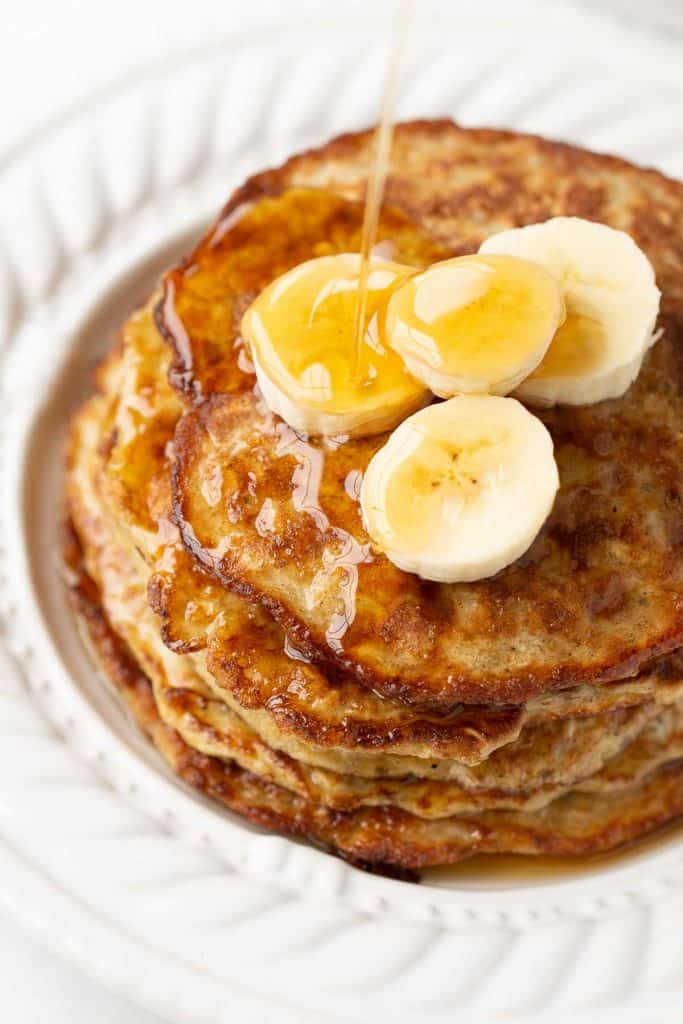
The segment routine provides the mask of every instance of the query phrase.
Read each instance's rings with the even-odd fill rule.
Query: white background
[[[16,0],[4,13],[0,43],[0,158],[40,130],[41,125],[79,102],[83,97],[149,65],[226,37],[287,19],[287,0],[188,0],[115,0]],[[152,1024],[159,1019],[140,1011],[73,971],[12,923],[0,918],[0,1004],[3,1024]],[[603,0],[602,4],[639,23],[643,32],[663,31],[680,35],[683,66],[683,0]],[[312,19],[363,11],[389,18],[393,4],[376,0],[341,2],[333,6],[322,0],[296,4],[307,9]]]

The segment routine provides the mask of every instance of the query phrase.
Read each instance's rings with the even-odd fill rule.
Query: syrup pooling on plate
[[[247,310],[242,322],[242,332],[249,344],[259,386],[270,408],[296,429],[311,434],[355,436],[383,432],[428,401],[428,391],[409,373],[401,357],[386,344],[384,325],[386,305],[394,290],[414,272],[413,268],[385,261],[371,261],[367,272],[363,344],[357,353],[354,344],[354,329],[361,272],[361,257],[353,252],[306,261],[270,284]]]

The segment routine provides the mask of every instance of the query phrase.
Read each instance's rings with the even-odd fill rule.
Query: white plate
[[[56,562],[62,437],[66,415],[86,385],[87,368],[155,278],[246,174],[337,132],[371,122],[377,109],[385,49],[374,30],[338,22],[237,39],[182,62],[154,70],[84,106],[34,139],[0,171],[0,279],[2,519],[0,534],[0,899],[59,949],[135,1000],[178,1022],[259,1021],[370,1021],[390,1015],[399,1024],[520,1020],[551,1009],[555,1020],[615,1020],[674,1005],[683,995],[683,955],[679,938],[683,899],[683,845],[676,834],[627,856],[587,866],[572,874],[486,874],[467,867],[411,885],[363,874],[301,843],[268,835],[213,807],[170,776],[93,671],[64,606]],[[402,116],[452,114],[466,123],[506,124],[613,150],[683,176],[681,52],[599,17],[544,3],[454,18],[446,4],[421,4]]]

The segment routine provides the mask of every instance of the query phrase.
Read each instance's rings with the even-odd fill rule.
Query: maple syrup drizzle
[[[362,359],[368,298],[368,282],[370,257],[376,241],[378,221],[382,203],[393,137],[393,117],[398,90],[400,66],[407,37],[409,24],[414,10],[414,0],[400,0],[396,17],[393,46],[386,77],[380,119],[373,138],[374,158],[368,178],[360,249],[361,263],[354,323],[354,348],[353,377],[356,381],[362,372],[363,363]]]
[[[311,607],[330,593],[330,589],[336,589],[336,607],[332,612],[326,633],[326,642],[332,650],[340,653],[343,649],[342,640],[355,619],[356,609],[356,595],[359,579],[358,566],[369,563],[373,560],[369,544],[361,544],[347,530],[332,525],[320,503],[320,492],[325,461],[325,450],[309,443],[282,421],[274,428],[277,438],[276,455],[292,457],[296,462],[292,477],[292,502],[296,512],[308,515],[327,542],[322,555],[322,564],[309,585],[306,599]]]

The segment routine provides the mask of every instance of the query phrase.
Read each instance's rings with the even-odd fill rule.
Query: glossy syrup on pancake
[[[252,303],[242,319],[241,330],[250,350],[260,390],[269,408],[301,434],[341,438],[384,432],[430,401],[429,391],[409,372],[400,356],[386,343],[384,327],[386,306],[390,296],[414,271],[413,267],[374,258],[366,277],[361,346],[355,354],[352,335],[362,265],[357,253],[348,253],[306,261],[271,283]]]
[[[185,403],[197,405],[214,393],[230,394],[253,387],[253,370],[245,356],[240,326],[244,312],[261,292],[279,276],[313,258],[360,251],[364,208],[362,201],[350,201],[322,189],[309,188],[281,190],[276,183],[260,182],[256,188],[248,184],[236,194],[220,219],[190,257],[164,277],[164,294],[157,308],[157,326],[170,343],[173,354],[169,378]],[[420,230],[406,213],[395,207],[383,207],[377,227],[377,243],[386,258],[418,269],[449,254],[428,232]],[[353,343],[349,335],[349,350]]]

